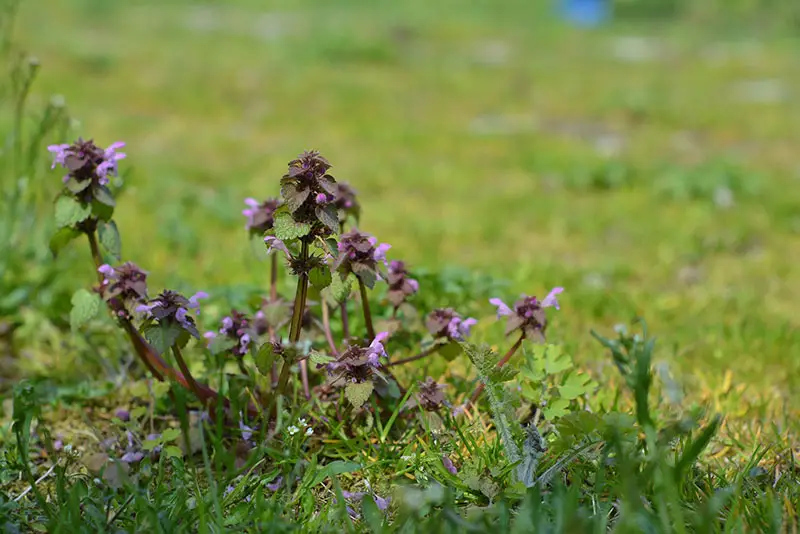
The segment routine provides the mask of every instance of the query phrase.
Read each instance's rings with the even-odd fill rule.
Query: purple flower
[[[391,497],[383,498],[374,493],[373,499],[379,510],[386,511],[390,505]]]
[[[445,397],[443,391],[446,386],[438,383],[431,377],[427,377],[426,381],[418,383],[418,391],[414,398],[409,401],[409,407],[420,406],[426,411],[435,412],[439,410],[445,402]]]
[[[136,311],[144,314],[149,320],[153,319],[160,324],[165,322],[178,325],[194,337],[199,339],[200,335],[197,329],[193,318],[189,315],[188,310],[193,309],[199,315],[199,299],[206,298],[209,296],[204,292],[199,292],[188,299],[175,291],[165,290],[154,299],[148,303],[137,306]]]
[[[376,369],[381,366],[380,358],[387,356],[383,343],[388,336],[388,332],[380,332],[368,347],[362,347],[356,344],[349,345],[337,360],[326,365],[328,373],[332,376],[330,383],[334,386],[339,386],[349,383],[361,383],[371,379]]]
[[[266,488],[273,492],[277,491],[281,486],[283,481],[283,477],[282,476],[278,476],[274,481],[268,484],[266,484]]]
[[[377,239],[367,234],[362,233],[357,230],[353,230],[340,236],[340,240],[337,246],[338,254],[331,269],[338,270],[344,275],[354,273],[370,288],[374,287],[375,281],[383,278],[379,269],[379,263],[386,264],[385,253],[391,246],[387,244],[378,244]]]
[[[230,311],[232,315],[222,318],[222,326],[219,331],[219,334],[235,341],[235,345],[229,350],[235,357],[243,357],[247,352],[253,337],[258,335],[250,321],[246,315],[234,309]],[[210,336],[206,335],[211,339],[217,336],[215,332]]]
[[[311,225],[314,235],[326,236],[339,231],[339,220],[336,206],[329,202],[329,198],[334,198],[337,191],[337,185],[335,179],[327,173],[331,166],[329,162],[316,151],[307,151],[289,163],[288,170],[281,180],[281,194],[291,216],[296,222]]]
[[[283,241],[273,236],[265,236],[264,241],[267,245],[267,250],[269,254],[275,250],[280,251],[284,253],[288,259],[291,259],[291,254],[288,248]]]
[[[90,189],[90,185],[106,186],[109,181],[108,176],[116,176],[118,172],[117,162],[126,157],[125,153],[116,151],[126,145],[122,142],[112,143],[108,148],[103,149],[94,144],[92,140],[86,141],[79,139],[73,145],[61,144],[48,146],[48,150],[53,154],[53,163],[51,169],[59,165],[68,170],[68,174],[64,177],[64,182],[74,194],[81,196],[81,200],[88,201],[93,197],[93,193]]]
[[[130,421],[130,412],[124,409],[119,409],[115,412],[115,416],[121,420],[122,421],[126,422]]]
[[[250,440],[252,436],[253,430],[252,428],[244,424],[244,422],[240,419],[239,423],[239,427],[242,434],[242,438],[246,441]]]
[[[490,303],[498,308],[497,311],[497,315],[498,319],[503,316],[512,315],[513,311],[499,298],[490,298]]]
[[[344,221],[348,215],[352,215],[358,221],[360,214],[360,205],[358,204],[356,191],[347,183],[339,182],[336,185],[336,190],[334,194],[334,204],[338,211],[340,221]]]
[[[130,451],[132,452],[127,452],[120,458],[120,462],[121,461],[128,464],[140,462],[144,457],[144,453],[137,451]]]
[[[521,299],[516,302],[512,308],[498,298],[490,298],[490,303],[497,307],[497,318],[507,317],[506,336],[517,330],[521,330],[524,336],[528,339],[541,342],[545,340],[544,334],[547,324],[546,314],[544,309],[548,307],[554,307],[558,310],[561,309],[556,296],[563,292],[563,287],[554,287],[541,302],[534,296],[522,295]]]
[[[253,198],[247,198],[244,202],[248,207],[241,212],[247,219],[246,229],[252,233],[261,234],[273,228],[274,222],[274,211],[281,205],[281,201],[277,199],[270,199],[260,202]]]
[[[387,296],[392,305],[397,308],[406,301],[409,297],[418,292],[419,288],[418,282],[410,277],[405,265],[402,261],[393,260],[389,264],[387,281],[389,286],[389,290]]]
[[[442,462],[446,470],[453,475],[457,475],[458,471],[448,456],[442,456]]]
[[[196,310],[196,312],[199,316],[200,311],[199,310],[199,306],[200,306],[198,301],[201,299],[206,299],[210,297],[206,292],[200,291],[191,296],[189,300],[188,308]]]
[[[130,305],[143,302],[147,297],[147,285],[146,283],[147,273],[133,263],[127,262],[115,268],[107,264],[101,265],[97,270],[105,277],[100,288],[102,297],[107,301],[111,301],[115,299],[120,299],[123,306]],[[122,308],[117,307],[116,311],[122,311]]]
[[[430,333],[437,338],[445,338],[456,341],[462,341],[470,335],[471,327],[478,323],[474,318],[463,319],[457,312],[451,308],[440,308],[431,312],[426,319],[426,325]]]

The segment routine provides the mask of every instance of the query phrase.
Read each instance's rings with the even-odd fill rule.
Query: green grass
[[[604,386],[597,402],[610,407],[619,380],[589,330],[605,331],[640,314],[659,338],[655,359],[666,363],[687,390],[687,405],[704,405],[727,416],[710,462],[747,461],[755,447],[771,447],[764,461],[782,465],[786,447],[797,446],[800,376],[798,323],[800,276],[795,259],[800,252],[800,167],[795,153],[800,136],[800,57],[796,36],[776,31],[725,31],[687,22],[633,25],[624,21],[600,30],[580,31],[560,26],[541,5],[520,1],[459,3],[409,2],[234,1],[219,3],[71,1],[48,6],[32,1],[23,6],[17,32],[21,45],[42,60],[33,100],[41,103],[51,93],[63,94],[73,116],[81,120],[76,132],[103,144],[125,139],[131,173],[116,218],[124,238],[123,255],[151,272],[151,287],[172,286],[221,293],[228,284],[266,285],[266,265],[254,259],[243,229],[242,198],[274,196],[288,160],[306,148],[318,149],[334,164],[333,175],[354,185],[365,208],[362,228],[393,245],[392,256],[433,272],[454,265],[510,283],[495,290],[471,289],[483,299],[492,293],[511,301],[520,292],[543,294],[554,285],[564,285],[561,313],[555,317],[548,333]],[[46,374],[70,385],[99,360],[77,362],[75,353],[89,354],[81,337],[64,346],[55,332],[30,342],[31,361],[20,363],[24,374]],[[657,57],[636,63],[614,56],[623,36],[645,36]],[[747,82],[777,79],[777,102],[747,101]],[[69,256],[76,283],[92,281],[84,251]],[[499,347],[502,330],[485,320],[476,336]],[[443,305],[460,303],[456,294],[442,292],[426,297]],[[728,189],[735,204],[726,209],[714,201]],[[493,312],[487,303],[470,309],[482,320]],[[607,156],[599,145],[623,147]],[[461,371],[467,364],[459,360],[448,369]],[[123,390],[105,406],[130,394]],[[59,174],[49,174],[56,192]]]

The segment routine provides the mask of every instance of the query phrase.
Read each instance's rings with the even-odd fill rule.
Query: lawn
[[[359,227],[392,245],[391,255],[423,273],[445,270],[480,276],[507,302],[524,293],[544,296],[553,286],[564,286],[560,312],[552,317],[547,340],[558,343],[599,382],[612,390],[619,383],[609,358],[588,331],[612,335],[614,326],[641,316],[658,339],[654,359],[686,388],[688,405],[705,405],[728,416],[713,453],[717,460],[748,458],[755,446],[774,447],[767,460],[796,446],[800,403],[800,269],[800,164],[796,155],[800,133],[800,49],[794,36],[783,31],[714,27],[691,22],[618,22],[599,29],[576,29],[558,22],[541,3],[512,0],[471,2],[263,1],[189,2],[74,0],[47,6],[33,1],[23,4],[17,28],[19,43],[42,61],[32,101],[43,103],[49,94],[63,94],[79,134],[105,145],[125,140],[126,187],[115,217],[124,240],[123,256],[150,271],[150,287],[172,286],[197,291],[218,295],[233,282],[245,286],[265,285],[268,264],[258,259],[244,232],[243,199],[276,196],[288,161],[306,149],[317,149],[333,164],[332,175],[355,186],[364,211]],[[48,372],[62,383],[76,383],[85,368],[40,348],[41,361],[21,363],[21,374]],[[504,343],[487,298],[470,310],[480,321],[475,337],[498,347]],[[70,254],[65,266],[79,285],[93,281],[84,252]],[[280,289],[290,296],[294,283],[284,278]]]

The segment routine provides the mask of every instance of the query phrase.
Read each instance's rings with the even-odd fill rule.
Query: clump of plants
[[[62,188],[54,203],[56,226],[50,247],[57,253],[75,239],[86,240],[98,282],[72,295],[71,328],[84,329],[107,313],[119,326],[144,370],[163,393],[161,410],[179,420],[179,427],[153,428],[152,405],[116,411],[114,418],[125,430],[124,438],[100,454],[99,484],[131,493],[127,500],[108,494],[107,506],[119,506],[113,520],[134,525],[139,517],[157,517],[159,504],[142,496],[163,485],[168,472],[177,492],[188,492],[222,517],[231,512],[248,528],[282,528],[293,521],[279,509],[291,510],[309,529],[328,530],[335,524],[381,531],[425,531],[464,527],[467,508],[474,526],[502,521],[523,533],[569,516],[565,529],[669,529],[669,525],[717,524],[725,502],[694,466],[720,427],[720,418],[653,408],[660,395],[652,372],[653,339],[620,331],[616,340],[594,335],[608,349],[622,381],[611,408],[598,408],[598,383],[576,367],[571,357],[547,338],[550,314],[560,309],[561,286],[541,297],[523,294],[518,300],[490,299],[509,345],[500,356],[494,347],[469,342],[479,321],[444,303],[423,307],[421,277],[401,259],[393,258],[391,246],[359,229],[361,207],[354,188],[333,178],[331,164],[315,150],[292,159],[274,188],[280,194],[244,200],[246,234],[263,242],[269,284],[242,306],[217,317],[207,317],[205,302],[220,300],[200,288],[194,293],[149,288],[146,259],[125,257],[113,215],[117,198],[111,181],[125,157],[123,142],[101,147],[91,139],[50,146],[54,168],[62,170]],[[21,462],[23,475],[51,526],[65,513],[93,521],[84,511],[99,501],[73,496],[76,486],[67,482],[74,458],[55,463],[60,512],[51,508],[27,462]],[[14,429],[19,453],[27,458],[37,406],[34,387],[18,387]],[[469,365],[470,375],[427,373],[457,359]],[[209,519],[195,508],[180,508],[181,524],[200,526]],[[295,291],[282,295],[279,278],[288,277]],[[625,395],[634,413],[615,408]],[[138,511],[126,517],[124,507],[133,501]],[[142,419],[151,412],[146,439]]]

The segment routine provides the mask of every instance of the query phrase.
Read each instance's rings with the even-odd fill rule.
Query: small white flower
[[[287,430],[290,436],[292,436],[298,433],[300,431],[299,430],[296,426],[292,425],[287,428]]]
[[[66,444],[63,449],[65,453],[70,454],[72,453],[73,448],[72,444]]]
[[[305,432],[306,437],[307,436],[311,436],[313,433],[313,429],[310,427],[308,427]]]
[[[300,418],[298,421],[299,426],[302,427],[306,427],[307,425],[305,418]]]

